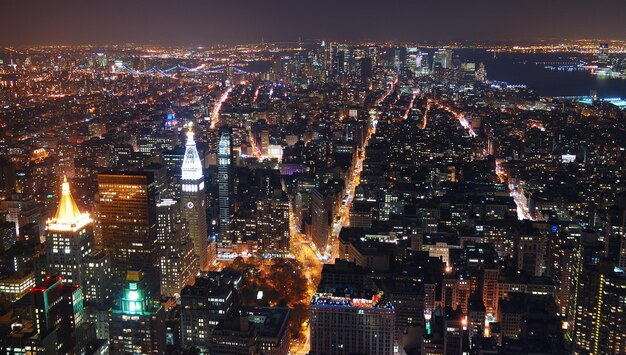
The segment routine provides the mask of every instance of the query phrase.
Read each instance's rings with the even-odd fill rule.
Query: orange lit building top
[[[75,231],[80,229],[92,221],[88,213],[81,213],[78,208],[72,196],[67,179],[65,177],[62,186],[62,196],[55,215],[53,218],[47,220],[46,224],[48,231]]]

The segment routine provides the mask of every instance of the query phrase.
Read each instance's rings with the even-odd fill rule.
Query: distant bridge
[[[146,75],[150,74],[165,75],[172,75],[179,71],[190,72],[196,72],[206,74],[215,74],[224,73],[226,67],[222,66],[208,67],[205,64],[192,68],[180,64],[166,69],[161,69],[153,67],[144,71],[138,70],[124,64],[124,65],[115,67],[114,72],[119,73],[129,73],[135,75]],[[250,74],[249,72],[237,67],[231,67],[234,74]]]
[[[591,96],[563,96],[561,97],[554,97],[557,99],[576,101],[582,103],[588,104],[592,104],[595,98]],[[621,108],[626,108],[626,99],[618,98],[598,98],[597,101],[611,103]]]

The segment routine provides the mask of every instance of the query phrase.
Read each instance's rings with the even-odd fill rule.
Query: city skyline
[[[355,1],[155,1],[57,2],[7,0],[0,19],[0,352],[8,354],[302,355],[345,354],[384,355],[626,355],[626,75],[626,3],[567,1]]]

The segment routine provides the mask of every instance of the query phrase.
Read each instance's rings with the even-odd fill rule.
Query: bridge
[[[195,72],[205,74],[215,74],[224,73],[227,67],[221,66],[209,67],[205,64],[192,68],[179,64],[166,69],[161,69],[154,67],[143,71],[132,68],[126,64],[114,68],[114,73],[128,73],[134,75],[148,75],[152,74],[168,76],[173,75],[178,72]],[[251,73],[237,67],[231,67],[234,74],[251,74]]]
[[[562,96],[560,97],[554,97],[557,99],[575,101],[586,104],[592,104],[594,101],[594,97],[590,96]],[[597,101],[610,103],[620,108],[626,108],[626,99],[618,98],[598,98]]]

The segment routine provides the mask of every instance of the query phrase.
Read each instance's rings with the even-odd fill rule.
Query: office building
[[[234,276],[222,275],[215,273],[210,273],[202,276],[197,277],[195,283],[184,288],[181,293],[181,326],[182,346],[187,349],[193,347],[206,350],[209,348],[212,333],[216,325],[221,321],[228,319],[234,314],[236,306],[236,288],[238,284],[240,276]]]
[[[150,287],[146,283],[141,271],[128,271],[126,279],[127,284],[119,297],[116,305],[109,313],[110,350],[112,354],[165,354],[165,311],[161,303],[152,299]]]
[[[608,67],[609,65],[609,44],[607,43],[600,43],[598,51],[597,62],[599,70],[600,68],[604,69]]]
[[[230,129],[223,129],[220,133],[220,138],[218,146],[218,173],[219,207],[219,232],[217,242],[218,249],[229,249],[232,243],[230,236],[230,224],[234,211],[231,193],[232,156],[232,142]]]
[[[86,282],[84,272],[88,255],[94,251],[95,244],[93,235],[92,220],[88,214],[80,212],[71,194],[68,181],[65,177],[62,186],[62,195],[54,217],[46,221],[46,256],[47,274],[52,275],[60,275],[66,282],[75,283],[84,286]]]
[[[95,214],[96,220],[96,243],[104,249],[111,257],[113,281],[118,291],[123,287],[127,270],[141,270],[144,274],[147,282],[155,291],[158,287],[158,260],[156,230],[156,209],[154,180],[152,173],[122,171],[98,174],[98,194],[96,198]]]
[[[279,192],[276,196],[270,196],[257,200],[257,218],[256,226],[260,252],[268,256],[284,256],[290,252],[289,204],[287,196]]]
[[[205,184],[202,168],[202,164],[198,153],[194,139],[194,134],[190,126],[187,135],[186,149],[181,171],[181,194],[182,216],[186,221],[189,235],[193,244],[194,252],[199,261],[200,268],[204,270],[209,267],[208,260],[208,242],[206,197]]]
[[[21,305],[19,321],[13,324],[10,332],[2,342],[3,352],[10,354],[78,354],[86,352],[87,335],[85,331],[85,318],[83,304],[82,289],[77,285],[65,285],[62,278],[58,276],[53,277],[47,276],[44,282],[30,289],[30,292],[17,302]]]
[[[192,243],[186,221],[181,218],[180,204],[175,201],[170,199],[160,201],[157,205],[157,238],[159,247],[160,261],[160,289],[161,295],[171,297],[180,295],[182,288],[189,284],[193,284],[193,280],[199,269],[198,258],[194,251],[194,244]]]
[[[336,295],[327,293],[318,293],[313,296],[310,306],[310,330],[311,352],[315,354],[333,354],[338,353],[353,354],[394,354],[395,326],[395,310],[392,304],[380,294],[365,296]]]
[[[626,274],[622,269],[615,266],[611,263],[602,261],[599,265],[585,264],[579,280],[575,320],[573,334],[576,354],[620,354],[626,352],[626,343],[624,339],[624,324],[626,324],[626,308],[624,302],[626,298]]]
[[[326,251],[327,244],[331,233],[332,223],[332,205],[329,196],[322,190],[318,188],[313,188],[311,195],[311,238],[319,253],[323,255]]]

